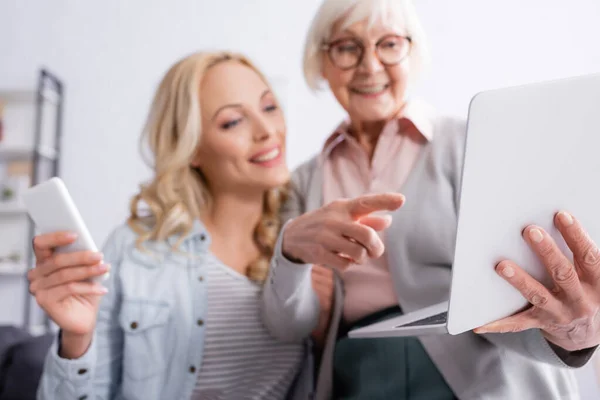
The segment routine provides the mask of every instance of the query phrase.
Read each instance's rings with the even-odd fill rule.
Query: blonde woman
[[[54,255],[51,249],[74,241],[65,231],[39,236],[33,240],[38,264],[29,274],[30,288],[38,303],[60,327],[60,332],[49,352],[38,392],[38,399],[265,399],[306,398],[303,388],[310,389],[310,375],[302,375],[301,366],[306,353],[303,341],[278,343],[261,324],[259,302],[280,223],[279,208],[286,196],[285,127],[283,114],[264,76],[242,55],[200,53],[187,56],[169,69],[156,92],[144,134],[154,159],[154,178],[132,199],[130,220],[113,231],[101,254],[88,252]],[[111,277],[102,285],[85,280],[109,271]]]
[[[427,63],[427,49],[419,19],[410,0],[323,0],[307,35],[304,57],[305,77],[311,88],[328,87],[349,117],[329,136],[319,154],[295,170],[286,213],[290,221],[284,226],[264,294],[267,324],[277,337],[290,340],[313,334],[323,345],[315,399],[508,400],[576,400],[579,394],[572,370],[587,363],[600,342],[600,251],[573,216],[563,210],[553,221],[572,251],[564,255],[546,232],[535,226],[525,227],[523,237],[554,277],[554,288],[550,291],[509,260],[497,264],[498,280],[504,279],[532,303],[530,308],[505,320],[459,335],[433,335],[416,338],[349,339],[346,331],[447,300],[451,275],[465,132],[465,121],[443,116],[410,95],[414,81]],[[408,202],[393,215],[393,223],[380,238],[366,224],[358,225],[346,211],[349,199],[371,192],[402,192]],[[334,286],[320,273],[314,273],[313,264],[324,264],[337,272]],[[321,283],[311,291],[311,277]]]

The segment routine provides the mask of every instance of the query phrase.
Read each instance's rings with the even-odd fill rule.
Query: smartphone
[[[63,231],[75,232],[78,238],[72,243],[55,249],[56,253],[65,253],[81,251],[90,251],[97,252],[98,250],[79,212],[62,179],[55,177],[29,188],[23,193],[22,200],[29,215],[41,234]],[[107,273],[92,279],[99,283],[109,277]]]

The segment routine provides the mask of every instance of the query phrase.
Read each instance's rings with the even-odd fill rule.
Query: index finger
[[[34,237],[33,242],[34,251],[41,253],[55,248],[73,243],[76,239],[76,234],[69,232],[63,231],[55,232],[37,235]]]
[[[405,201],[405,196],[398,193],[383,193],[381,194],[373,194],[361,196],[348,201],[348,210],[353,218],[358,218],[377,211],[394,211],[401,207]]]
[[[100,253],[91,251],[78,251],[80,252],[62,253],[46,261],[32,270],[31,277],[43,276],[47,276],[61,269],[82,266],[92,266],[102,262],[104,256]]]

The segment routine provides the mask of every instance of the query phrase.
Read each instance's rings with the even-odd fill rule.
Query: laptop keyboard
[[[442,324],[447,322],[447,317],[448,313],[446,310],[445,312],[438,314],[419,320],[409,323],[396,326],[396,328],[403,327],[416,326],[431,325]]]

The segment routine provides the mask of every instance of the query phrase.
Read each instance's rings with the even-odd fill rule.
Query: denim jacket
[[[136,234],[126,225],[116,229],[111,233],[103,250],[105,262],[111,264],[110,276],[104,283],[109,291],[101,301],[96,327],[90,348],[81,358],[70,360],[58,357],[59,334],[48,352],[38,392],[38,400],[158,399],[189,400],[194,389],[202,361],[205,328],[202,322],[207,312],[207,295],[205,273],[210,237],[201,223],[196,220],[192,232],[184,238],[181,253],[171,251],[170,247],[178,238],[172,237],[165,242],[152,242],[146,245],[149,252],[138,250],[135,245]],[[287,399],[306,400],[312,388],[312,369],[309,342],[305,341],[305,362]]]

